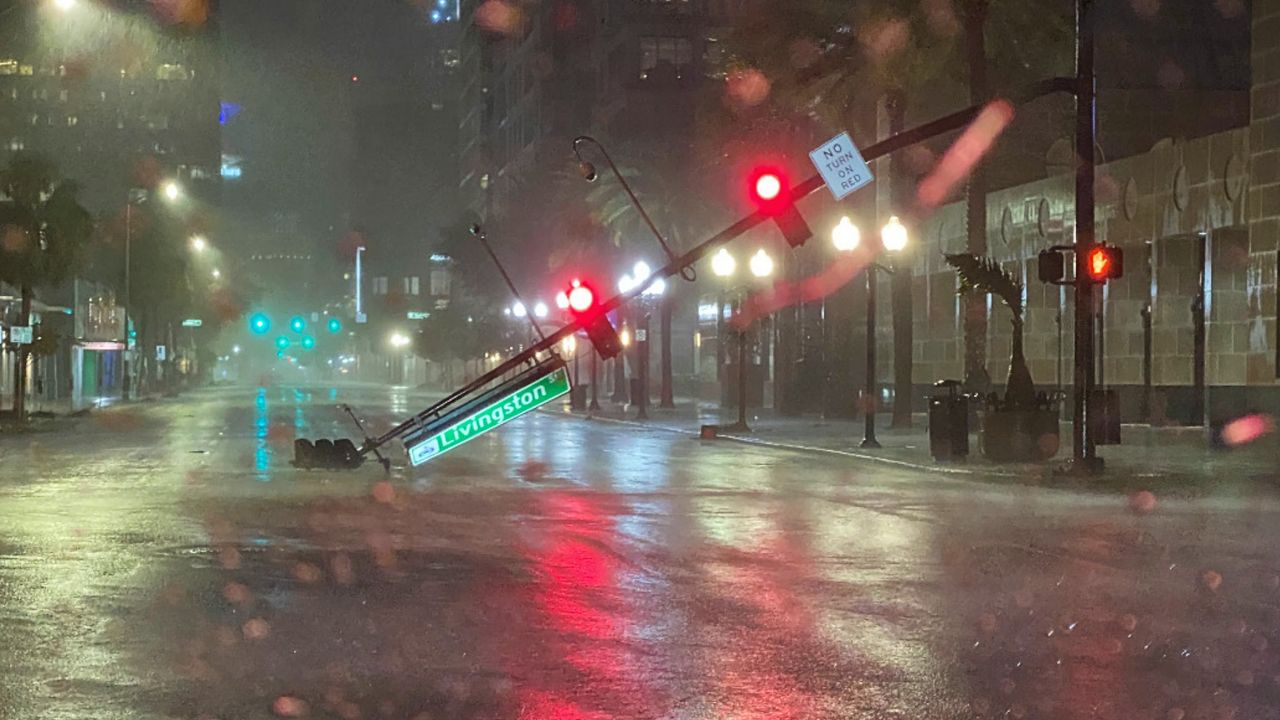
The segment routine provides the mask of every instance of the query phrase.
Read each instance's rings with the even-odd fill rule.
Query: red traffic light
[[[750,198],[762,214],[773,218],[789,244],[794,248],[803,245],[812,234],[810,229],[795,207],[792,196],[792,191],[787,176],[776,167],[757,167],[750,175],[748,189]]]
[[[1101,282],[1122,277],[1123,273],[1123,254],[1119,248],[1105,245],[1097,245],[1090,249],[1085,259],[1085,270],[1090,280],[1094,282]]]
[[[786,177],[781,172],[774,168],[757,168],[750,176],[749,191],[751,199],[764,212],[769,215],[777,215],[790,205],[789,189]]]
[[[568,294],[569,307],[574,313],[581,314],[586,312],[592,308],[595,304],[595,299],[594,292],[589,288],[584,285],[578,284],[572,288]]]

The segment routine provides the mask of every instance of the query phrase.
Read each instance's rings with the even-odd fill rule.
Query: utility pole
[[[1096,86],[1094,60],[1094,19],[1091,13],[1093,0],[1077,0],[1076,146],[1077,164],[1075,183],[1075,296],[1073,419],[1073,469],[1079,472],[1090,473],[1101,469],[1101,461],[1096,454],[1096,440],[1090,431],[1092,395],[1095,381],[1094,326],[1094,284],[1088,281],[1089,275],[1086,263],[1095,242],[1095,186]]]

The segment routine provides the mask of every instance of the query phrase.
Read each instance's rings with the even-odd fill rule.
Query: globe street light
[[[557,308],[563,311],[568,309],[570,305],[568,294],[563,290],[556,295],[555,302]]]
[[[549,307],[544,303],[540,301],[534,305],[534,314],[536,318],[542,319],[547,317],[549,313]]]
[[[393,348],[402,349],[408,346],[411,341],[409,337],[400,332],[396,331],[391,334],[389,338],[389,343]]]
[[[749,267],[753,276],[757,278],[765,278],[770,276],[774,270],[774,261],[762,247],[749,261]]]
[[[905,249],[908,243],[908,231],[897,216],[892,216],[882,230],[882,242],[886,251],[893,253],[899,252]]]
[[[191,237],[191,245],[193,250],[198,253],[202,253],[207,247],[207,241],[203,235],[196,235]]]
[[[221,278],[221,273],[219,269],[215,268],[212,271],[212,276],[215,280]]]
[[[518,318],[526,318],[528,313],[526,308],[522,302],[518,301],[511,306],[511,313]]]
[[[853,223],[849,217],[844,216],[832,231],[832,241],[836,250],[843,252],[849,252],[854,250],[860,245],[861,237],[858,227]]]
[[[54,0],[54,6],[59,10],[63,12],[69,11],[76,6],[78,0]]]
[[[712,259],[712,273],[718,277],[725,278],[732,276],[736,268],[736,260],[725,248],[721,248],[718,252]]]

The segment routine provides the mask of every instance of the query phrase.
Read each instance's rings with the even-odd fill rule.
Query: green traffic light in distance
[[[251,332],[261,335],[269,331],[270,327],[270,322],[266,315],[262,313],[256,313],[250,317],[249,324]]]
[[[316,343],[315,339],[311,335],[307,335],[302,338],[301,344],[303,348],[308,350],[313,349]]]
[[[279,336],[276,341],[276,345],[279,349],[283,350],[289,347],[290,343],[289,339],[284,336]]]
[[[342,328],[341,321],[335,317],[331,317],[328,321],[327,326],[330,333],[336,334],[340,332]]]
[[[290,327],[294,332],[301,333],[305,328],[305,319],[301,316],[294,316],[290,321]]]

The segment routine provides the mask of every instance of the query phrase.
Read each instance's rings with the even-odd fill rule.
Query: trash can
[[[935,382],[934,387],[938,392],[930,396],[929,403],[928,427],[931,456],[937,461],[944,462],[968,457],[969,451],[969,436],[968,397],[960,391],[962,383],[954,379]]]

